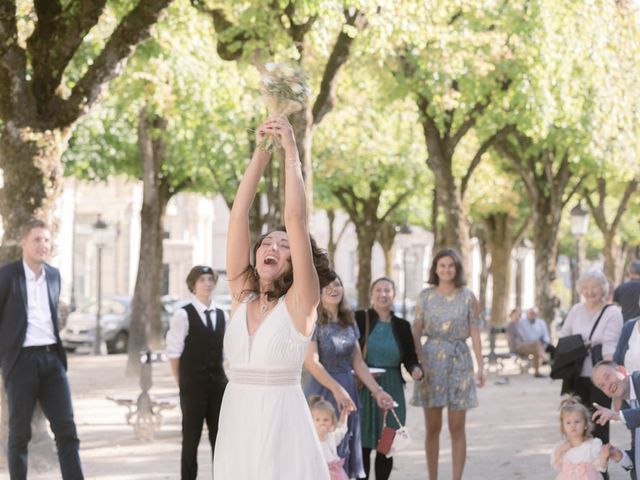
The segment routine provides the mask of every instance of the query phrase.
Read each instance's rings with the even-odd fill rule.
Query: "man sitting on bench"
[[[544,378],[545,376],[538,371],[545,354],[544,349],[541,343],[537,341],[525,341],[519,327],[520,311],[517,307],[510,312],[508,323],[506,329],[510,351],[518,355],[526,357],[533,355],[534,378]]]

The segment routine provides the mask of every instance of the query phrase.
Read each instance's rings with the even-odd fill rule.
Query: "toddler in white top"
[[[309,397],[309,404],[316,431],[320,441],[323,454],[329,468],[331,480],[349,480],[343,467],[345,460],[337,455],[337,447],[346,435],[347,431],[347,420],[349,412],[346,408],[342,410],[338,421],[336,416],[336,412],[332,404],[318,395]]]
[[[560,408],[560,414],[561,432],[565,440],[555,448],[551,456],[551,463],[559,472],[555,480],[602,480],[602,474],[607,471],[608,461],[613,460],[627,470],[631,465],[631,460],[624,452],[610,444],[603,445],[601,440],[597,438],[592,438],[591,433],[592,425],[589,412],[585,406],[581,404],[579,398],[567,395],[562,400]]]

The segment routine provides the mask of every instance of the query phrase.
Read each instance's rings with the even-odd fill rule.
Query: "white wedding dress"
[[[225,335],[224,350],[229,363],[229,382],[226,388],[221,408],[214,460],[214,480],[329,480],[329,474],[314,427],[309,409],[300,385],[301,369],[310,339],[296,330],[282,296],[273,310],[269,313],[253,336],[249,336],[247,326],[247,304],[241,304],[233,316]]]

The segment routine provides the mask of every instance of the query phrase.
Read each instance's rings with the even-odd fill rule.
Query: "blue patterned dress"
[[[468,288],[461,288],[451,297],[442,296],[433,286],[424,290],[419,294],[420,318],[423,323],[423,334],[427,336],[427,340],[422,349],[422,355],[425,362],[422,366],[429,382],[421,382],[422,386],[420,394],[421,404],[426,407],[447,407],[453,410],[465,410],[478,406],[472,358],[466,340],[470,334],[470,327],[481,327],[481,318],[473,314],[472,293]]]
[[[338,447],[337,451],[339,456],[345,459],[344,468],[349,478],[364,478],[365,474],[363,469],[360,432],[359,402],[356,384],[352,370],[353,357],[356,343],[360,335],[357,325],[343,326],[338,323],[317,324],[317,326],[311,339],[317,343],[320,362],[328,373],[349,393],[358,410],[349,415],[347,424],[348,430],[345,437]],[[331,402],[338,413],[337,405],[333,394],[310,375],[307,385],[304,389],[305,396],[318,395]]]

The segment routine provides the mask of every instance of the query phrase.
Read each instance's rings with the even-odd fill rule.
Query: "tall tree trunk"
[[[461,255],[466,271],[470,273],[470,259],[471,245],[469,232],[470,226],[468,218],[462,199],[462,195],[459,187],[456,183],[452,170],[452,160],[430,151],[427,163],[434,174],[436,186],[435,188],[438,201],[445,218],[444,224],[438,232],[440,237],[439,243],[447,247],[456,249]]]
[[[330,208],[326,210],[327,217],[328,221],[328,229],[329,235],[327,245],[327,251],[331,267],[335,269],[335,256],[337,248],[337,241],[335,237],[334,229],[335,219],[335,210]]]
[[[613,282],[615,282],[617,278],[617,274],[619,258],[620,248],[618,244],[615,232],[608,232],[603,235],[604,241],[602,252],[604,259],[604,267],[603,269],[606,276]]]
[[[312,150],[313,122],[311,108],[308,106],[301,111],[292,115],[290,119],[295,133],[299,156],[302,166],[302,174],[303,174],[307,206],[307,220],[309,221],[313,212],[313,183]]]
[[[490,271],[493,282],[493,293],[491,303],[491,324],[497,326],[505,323],[511,284],[511,252],[515,243],[516,237],[513,218],[506,213],[496,213],[487,216],[484,220],[488,250],[491,257]]]
[[[392,278],[393,274],[393,256],[394,250],[393,248],[396,236],[396,225],[392,222],[384,222],[377,231],[377,239],[384,253],[385,265],[385,276]]]
[[[54,235],[56,230],[56,220],[54,216],[55,203],[61,191],[62,171],[60,159],[67,145],[70,129],[58,130],[36,129],[27,123],[19,124],[7,121],[3,126],[0,138],[0,168],[2,169],[4,185],[0,189],[0,214],[4,231],[4,236],[0,250],[0,265],[20,258],[19,235],[21,226],[34,217],[43,220],[52,226]]]
[[[535,207],[533,226],[533,241],[535,252],[535,280],[536,288],[535,292],[536,304],[542,317],[549,323],[554,319],[555,310],[559,305],[559,300],[553,293],[552,284],[556,277],[558,232],[563,206],[553,203],[549,197],[542,197]]]
[[[443,248],[444,248],[444,244],[442,242],[442,237],[440,234],[439,221],[438,223],[439,212],[438,195],[436,189],[437,188],[433,188],[432,193],[431,221],[431,228],[433,236],[433,253],[437,252]]]
[[[139,149],[142,163],[143,193],[143,200],[141,212],[141,224],[140,255],[132,308],[132,313],[128,351],[127,374],[138,374],[140,370],[140,352],[148,350],[147,329],[157,349],[162,338],[161,311],[161,299],[163,252],[163,222],[166,206],[170,198],[168,185],[161,175],[161,169],[164,156],[164,136],[167,125],[165,118],[154,115],[143,109],[139,114],[138,133]]]
[[[364,308],[368,307],[370,303],[369,292],[369,288],[372,280],[371,269],[371,257],[376,235],[374,229],[368,228],[368,225],[359,225],[356,227],[358,242],[357,250],[358,254],[358,272],[357,281],[358,303],[358,308]]]
[[[480,310],[482,313],[486,312],[487,304],[487,296],[488,280],[490,272],[489,270],[490,258],[487,245],[486,233],[485,233],[484,229],[477,228],[475,232],[475,237],[478,238],[478,244],[481,258],[480,263],[479,288],[478,301]]]
[[[507,133],[507,128],[501,128],[481,142],[462,178],[458,180],[454,174],[453,158],[459,143],[476,123],[489,104],[492,96],[478,102],[469,111],[466,119],[454,128],[453,121],[454,112],[449,112],[446,120],[441,125],[430,112],[430,100],[419,93],[416,100],[428,154],[426,162],[434,174],[436,187],[432,216],[437,229],[437,244],[456,249],[460,254],[467,272],[471,272],[471,256],[470,224],[464,202],[464,196],[472,175],[487,151],[495,142],[503,138]],[[441,229],[437,222],[438,208],[443,212],[445,221]],[[500,88],[505,91],[511,82],[507,81]],[[411,67],[405,67],[410,71],[404,72],[411,75]]]

